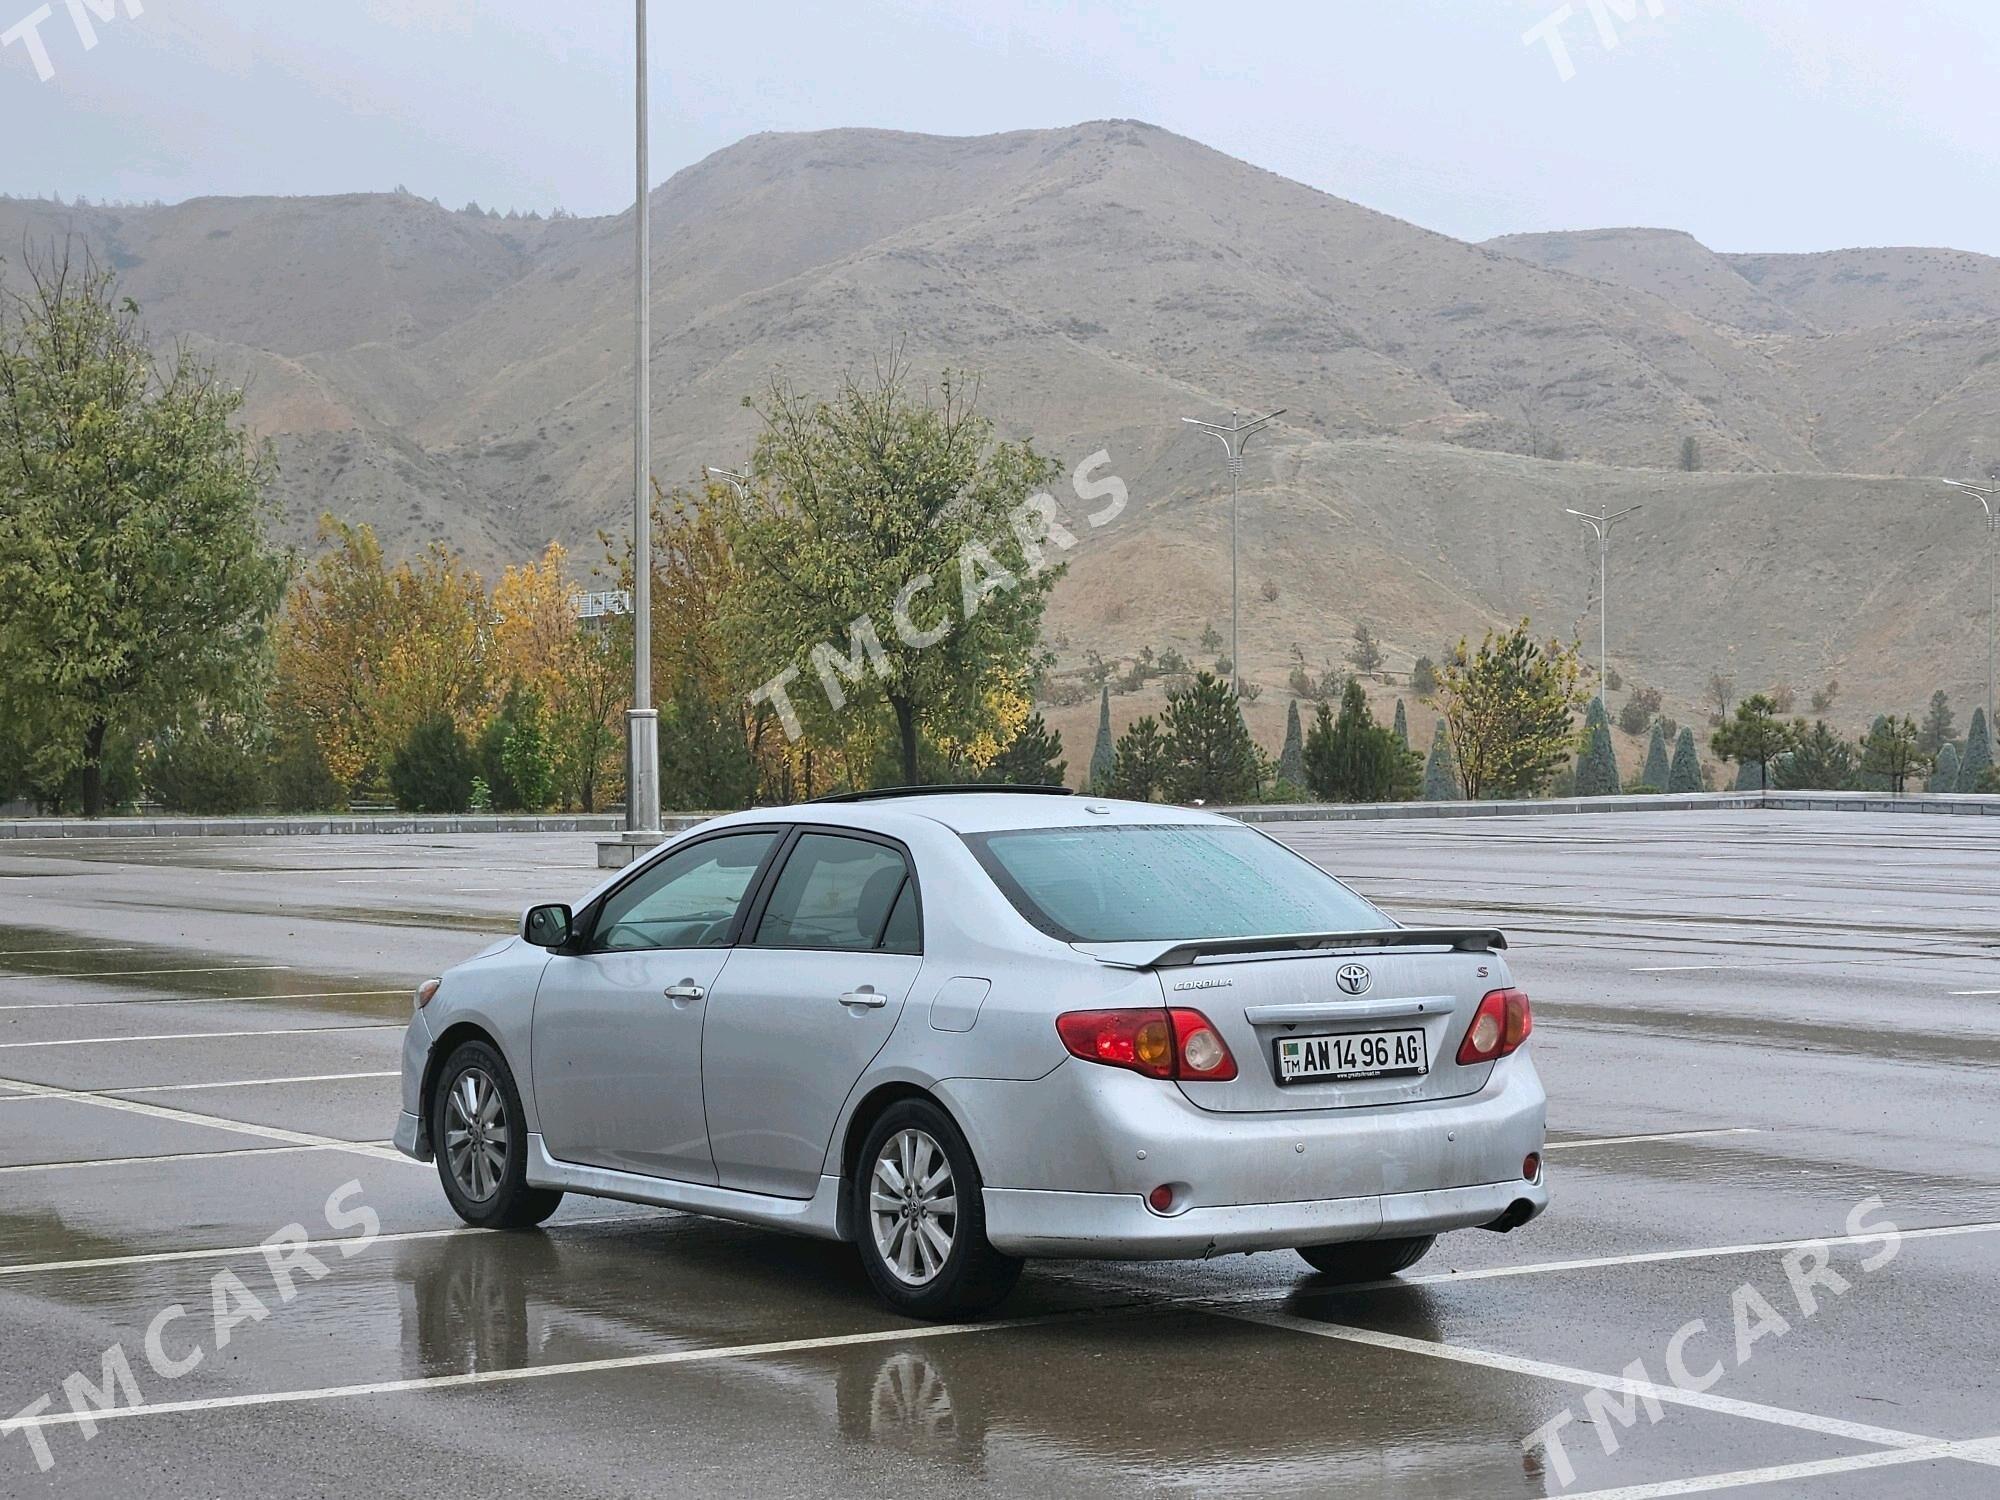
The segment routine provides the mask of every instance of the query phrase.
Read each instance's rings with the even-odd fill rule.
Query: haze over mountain
[[[1717,667],[1750,690],[1782,677],[1801,689],[1838,676],[1849,711],[1915,710],[1937,685],[1968,701],[1984,669],[1978,513],[1923,476],[1980,473],[2000,458],[2000,260],[1946,250],[1857,250],[1807,256],[1718,254],[1674,230],[1607,230],[1462,243],[1307,188],[1147,125],[1111,120],[1059,130],[952,139],[863,130],[752,137],[677,175],[655,192],[655,471],[670,485],[745,459],[757,421],[740,403],[776,374],[813,389],[899,345],[920,375],[950,365],[979,373],[986,410],[1069,465],[1103,448],[1135,500],[1129,514],[1079,547],[1051,612],[1050,637],[1062,661],[1194,645],[1207,621],[1228,628],[1227,492],[1219,451],[1176,419],[1282,406],[1288,414],[1250,457],[1243,504],[1245,673],[1269,687],[1252,720],[1281,714],[1290,651],[1338,661],[1356,619],[1373,623],[1397,667],[1483,625],[1533,613],[1539,628],[1594,634],[1595,561],[1562,508],[1646,503],[1613,550],[1613,663],[1686,705]],[[157,335],[183,338],[250,385],[249,418],[279,446],[285,537],[306,543],[320,511],[371,521],[397,549],[442,536],[489,570],[558,538],[593,559],[595,529],[623,522],[629,485],[630,219],[498,220],[399,194],[307,199],[207,199],[144,209],[0,200],[0,243],[10,254],[72,231],[116,268]],[[1073,763],[1089,748],[1065,715]],[[1692,437],[1701,472],[1677,472]]]

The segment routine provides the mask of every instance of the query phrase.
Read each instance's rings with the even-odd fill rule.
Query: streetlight
[[[1232,492],[1231,527],[1231,567],[1232,571],[1230,651],[1232,690],[1240,699],[1240,679],[1238,525],[1240,479],[1243,463],[1242,455],[1250,437],[1263,430],[1286,410],[1281,408],[1245,423],[1239,423],[1238,414],[1233,409],[1228,427],[1192,417],[1183,417],[1183,421],[1215,436],[1224,444]]]
[[[1599,701],[1603,702],[1608,686],[1608,545],[1612,525],[1644,507],[1635,505],[1616,513],[1607,513],[1607,507],[1601,503],[1597,516],[1566,507],[1565,513],[1584,521],[1596,535],[1599,544],[1600,566],[1599,608],[1600,616],[1600,668]]]
[[[711,466],[704,466],[704,475],[712,480],[720,480],[731,486],[739,498],[747,498],[751,479],[749,475]]]
[[[627,841],[642,842],[661,833],[658,715],[653,706],[650,642],[650,235],[647,0],[636,0],[636,310],[634,488],[634,686],[632,707],[627,716],[628,732]]]
[[[1944,483],[1956,489],[1969,493],[1979,500],[1986,513],[1989,525],[1989,643],[1987,676],[1988,688],[1987,721],[1989,738],[1995,733],[1995,699],[1996,623],[2000,623],[2000,510],[1996,510],[1994,501],[2000,498],[2000,490],[1947,479]]]

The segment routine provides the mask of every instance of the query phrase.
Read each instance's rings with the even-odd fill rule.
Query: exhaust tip
[[[1538,1214],[1539,1208],[1529,1200],[1523,1198],[1515,1200],[1504,1213],[1494,1220],[1479,1227],[1492,1232],[1506,1233],[1528,1222]]]

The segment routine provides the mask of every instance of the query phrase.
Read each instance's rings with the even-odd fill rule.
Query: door
[[[724,968],[743,906],[759,871],[778,843],[779,831],[766,829],[719,835],[680,848],[647,866],[605,898],[579,952],[555,954],[545,969],[534,1012],[530,1060],[536,1105],[547,1150],[560,1161],[712,1185],[717,1180],[706,1134],[700,1071],[703,1024],[710,994]]]
[[[919,893],[905,853],[890,841],[808,830],[797,836],[769,893],[730,960],[711,1000],[703,1040],[703,1084],[710,1144],[721,1185],[792,1198],[809,1198],[816,1189],[838,1114],[854,1085],[892,1033],[922,961]]]

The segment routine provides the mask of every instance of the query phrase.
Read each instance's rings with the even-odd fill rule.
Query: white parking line
[[[20,1090],[19,1094],[0,1097],[0,1105],[18,1103],[31,1098],[53,1098],[93,1104],[107,1109],[177,1123],[198,1125],[294,1145],[313,1145],[373,1159],[417,1166],[423,1165],[391,1148],[250,1123],[109,1096],[98,1092],[68,1090],[16,1080],[0,1079],[0,1086]],[[213,1085],[165,1086],[166,1088],[215,1086]],[[258,1083],[283,1082],[288,1080],[254,1080]],[[150,1092],[165,1091],[157,1087]]]
[[[1549,1151],[1626,1144],[1691,1139],[1757,1133],[1762,1133],[1759,1127],[1728,1127],[1592,1138],[1546,1142],[1543,1149]]]
[[[1347,1290],[1371,1290],[1465,1282],[1572,1271],[1783,1252],[1813,1246],[1833,1247],[1880,1243],[1881,1233],[1865,1235],[1830,1235],[1786,1241],[1657,1251],[1409,1276],[1356,1284]],[[1899,1239],[1905,1241],[2000,1232],[2000,1221],[1994,1221],[1898,1230]]]
[[[21,950],[0,950],[0,960],[18,957],[65,955],[79,953],[109,953],[137,951],[136,946],[93,945],[82,947],[52,948]]]
[[[102,1102],[110,1096],[183,1092],[339,1081],[370,1080],[399,1077],[399,1072],[390,1071],[341,1073],[171,1084],[72,1090],[26,1084],[10,1085],[24,1090],[20,1095],[0,1096],[0,1103],[21,1102],[29,1098],[57,1097]]]
[[[1975,1440],[1928,1444],[1924,1446],[1730,1472],[1578,1493],[1567,1500],[1659,1500],[1734,1488],[1957,1458],[1991,1462],[1989,1455],[2000,1451],[2000,1437]]]
[[[282,1391],[45,1414],[11,1421],[10,1427],[53,1427],[134,1417],[251,1408],[528,1381],[574,1375],[714,1362],[892,1342],[924,1340],[1009,1329],[1027,1328],[1105,1315],[1095,1309],[1010,1320],[945,1324],[716,1347],[688,1348],[641,1355],[298,1390]]]
[[[1949,996],[1956,997],[2000,996],[2000,989],[1984,989],[1982,990],[1969,990],[1948,992]]]
[[[1876,1446],[1903,1449],[1960,1446],[1923,1435],[1696,1391],[1463,1346],[1318,1321],[1282,1312],[1267,1312],[1211,1304],[1202,1310],[1238,1321],[1301,1332],[1338,1341],[1408,1353],[1577,1386],[1590,1387]],[[1950,1455],[2000,1464],[2000,1455],[1957,1453]]]
[[[127,1005],[179,1005],[245,1003],[354,997],[409,996],[411,988],[396,988],[245,996],[227,995],[184,997],[137,997],[106,1001],[75,1000],[21,1003],[0,1005],[0,1011],[29,1011],[53,1009],[112,1007]]]
[[[283,964],[237,965],[136,970],[111,970],[64,972],[22,971],[11,973],[0,972],[0,979],[104,979],[113,980],[131,977],[185,974],[288,971],[294,966]]]
[[[288,1036],[334,1032],[393,1030],[404,1030],[405,1022],[201,1033],[96,1037],[0,1043],[0,1050],[10,1050],[80,1046],[97,1046],[126,1043],[183,1041]]]
[[[316,1145],[279,1145],[251,1148],[157,1154],[0,1165],[0,1175],[49,1172],[111,1166],[146,1165],[250,1157],[279,1156],[296,1153],[333,1151],[343,1148]],[[389,1146],[390,1142],[368,1142],[363,1144]]]

